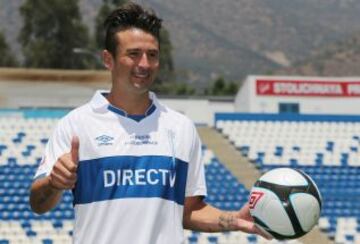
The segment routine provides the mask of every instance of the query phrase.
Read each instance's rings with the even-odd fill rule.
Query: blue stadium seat
[[[243,156],[248,157],[249,161],[254,163],[262,173],[278,167],[291,167],[300,169],[309,174],[319,187],[323,198],[323,209],[321,215],[329,219],[330,227],[327,231],[330,237],[334,238],[337,231],[337,219],[342,218],[356,218],[360,220],[360,145],[360,116],[354,116],[347,117],[324,115],[298,115],[294,117],[278,115],[250,114],[231,114],[226,121],[226,115],[217,116],[216,126],[221,126],[220,131],[233,143]],[[355,240],[353,235],[342,237],[350,243]],[[255,161],[250,155],[256,154]],[[251,138],[248,134],[251,130]],[[263,142],[267,142],[265,147]],[[359,230],[355,231],[360,234]]]
[[[43,239],[42,242],[44,244],[53,244],[53,240],[49,239]]]
[[[209,244],[217,244],[218,242],[218,237],[214,236],[209,236],[208,238]]]
[[[198,237],[196,236],[191,236],[187,238],[189,239],[188,240],[189,244],[197,244],[198,242]]]

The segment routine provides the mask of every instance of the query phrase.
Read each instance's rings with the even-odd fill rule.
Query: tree
[[[212,95],[223,95],[225,87],[225,81],[223,77],[218,77],[215,81],[212,88]]]
[[[238,84],[234,83],[236,82],[230,81],[232,82],[228,83],[225,89],[225,94],[228,95],[235,95],[238,91],[239,87]]]
[[[102,50],[104,47],[104,42],[105,36],[103,23],[104,23],[106,17],[117,7],[127,2],[127,0],[103,0],[103,4],[99,10],[95,20],[95,47],[98,49]]]
[[[5,67],[12,67],[17,66],[17,62],[9,48],[8,44],[7,44],[4,36],[3,33],[0,33],[0,66]]]
[[[166,82],[171,81],[175,78],[174,72],[174,68],[172,56],[172,44],[171,44],[169,32],[163,27],[160,32],[160,68],[158,76],[158,83]]]
[[[178,95],[194,95],[195,93],[195,89],[189,86],[188,84],[184,83],[180,83],[176,85],[176,87],[175,94]]]
[[[88,31],[85,25],[81,23],[81,18],[77,0],[67,1],[69,0],[26,0],[20,8],[20,12],[23,18],[23,25],[19,37],[25,59],[24,63],[26,67],[46,68],[79,69],[93,67],[95,62],[94,58],[89,55],[79,55],[73,50],[86,50],[89,46],[89,42]]]
[[[110,14],[112,8],[111,8],[110,4],[106,1],[105,1],[99,10],[97,15],[95,19],[95,30],[94,35],[95,47],[100,50],[104,49],[105,38],[104,27],[104,21],[106,17]]]
[[[206,95],[210,95],[221,96],[219,95],[226,96],[231,96],[236,94],[238,90],[238,84],[232,81],[230,82],[226,82],[223,77],[219,76],[213,83],[211,88],[210,90],[210,94],[208,94],[209,92],[207,89],[205,92]]]

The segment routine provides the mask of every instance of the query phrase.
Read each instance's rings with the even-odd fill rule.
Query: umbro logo
[[[94,139],[98,142],[98,146],[108,145],[112,145],[113,143],[114,138],[110,136],[104,135],[102,135],[97,137]]]

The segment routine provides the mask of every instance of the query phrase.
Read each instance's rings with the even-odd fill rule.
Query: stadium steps
[[[260,173],[253,164],[249,163],[249,161],[241,155],[239,151],[235,149],[233,145],[214,129],[207,127],[198,127],[198,131],[202,141],[211,150],[212,150],[217,157],[234,175],[248,190],[250,190],[255,181],[260,177]]]
[[[216,156],[234,175],[248,190],[250,190],[255,181],[262,175],[256,168],[248,159],[244,158],[241,154],[223,135],[213,128],[203,126],[201,127],[197,127],[200,136],[203,143],[206,144],[209,149],[213,151]],[[302,238],[298,239],[305,244],[331,244],[335,242],[329,240],[325,234],[316,226],[312,231]]]

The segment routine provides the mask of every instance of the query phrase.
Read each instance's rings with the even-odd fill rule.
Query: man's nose
[[[139,62],[139,66],[145,68],[149,68],[150,66],[149,60],[147,55],[145,52],[141,57],[140,61]]]

